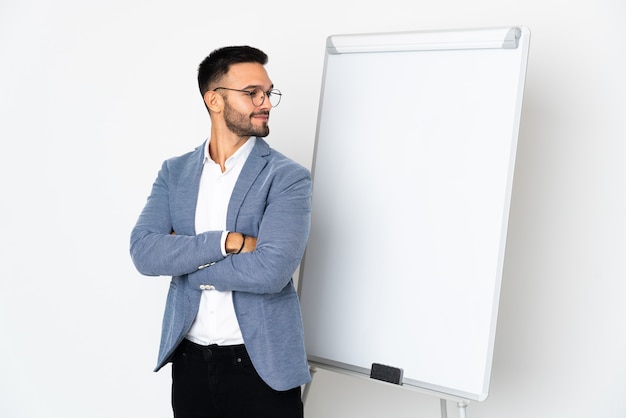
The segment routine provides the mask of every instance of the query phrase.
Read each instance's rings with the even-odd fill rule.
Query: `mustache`
[[[259,112],[255,112],[250,115],[252,116],[269,116],[270,112],[268,111],[261,111]]]

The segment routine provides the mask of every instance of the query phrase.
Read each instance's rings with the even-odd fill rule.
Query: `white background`
[[[215,47],[245,43],[260,47],[270,55],[269,74],[285,98],[272,115],[270,144],[304,165],[311,166],[326,36],[333,34],[525,25],[532,33],[493,367],[489,399],[469,405],[469,417],[623,417],[626,386],[626,268],[623,261],[626,248],[626,142],[626,24],[626,4],[623,0],[569,1],[524,0],[370,1],[262,2],[156,1],[0,0],[0,229],[3,235],[0,251],[0,416],[10,418],[35,417],[169,417],[169,367],[156,375],[151,370],[155,362],[167,278],[145,278],[135,272],[128,254],[128,237],[162,160],[198,145],[208,133],[208,119],[195,82],[197,64]],[[321,370],[316,374],[305,409],[308,418],[440,416],[435,398]],[[385,106],[383,90],[372,92],[372,106]]]

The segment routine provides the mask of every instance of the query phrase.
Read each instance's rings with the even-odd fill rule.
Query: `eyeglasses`
[[[261,88],[256,88],[252,90],[242,90],[223,87],[217,87],[212,91],[216,91],[220,89],[240,92],[248,94],[254,106],[261,106],[264,102],[266,97],[268,98],[272,107],[277,107],[281,100],[282,94],[278,89],[272,89],[265,92]]]

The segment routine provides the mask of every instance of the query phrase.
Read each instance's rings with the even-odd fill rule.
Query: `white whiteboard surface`
[[[403,384],[480,402],[488,396],[512,182],[530,34],[526,27],[470,30],[332,36],[328,38],[313,167],[313,208],[311,236],[300,271],[299,284],[309,361],[368,375],[373,362],[403,369]]]

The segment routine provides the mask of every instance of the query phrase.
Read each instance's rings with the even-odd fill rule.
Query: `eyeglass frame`
[[[253,105],[257,107],[262,106],[265,101],[266,97],[269,98],[272,107],[277,107],[280,102],[282,98],[282,93],[277,89],[273,88],[267,91],[264,91],[260,88],[255,88],[251,90],[246,90],[236,89],[224,87],[217,87],[211,91],[217,92],[216,91],[221,89],[226,90],[240,92],[248,94],[250,98]],[[261,101],[258,105],[254,103],[253,95],[256,91],[260,91],[263,95]],[[271,101],[271,95],[275,95],[278,96],[278,101],[275,106]]]

